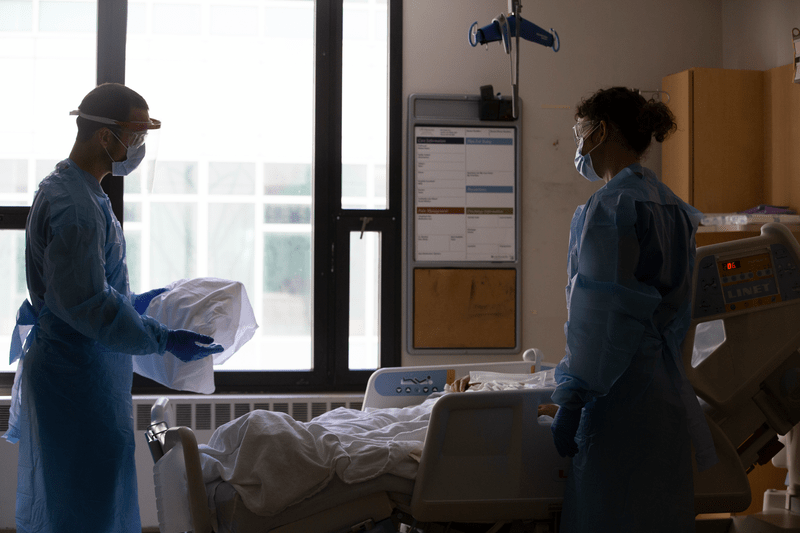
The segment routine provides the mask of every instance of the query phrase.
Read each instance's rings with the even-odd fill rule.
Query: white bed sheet
[[[413,480],[416,474],[432,407],[438,397],[431,397],[418,406],[360,411],[341,408],[326,413],[309,422],[298,422],[286,414],[269,411],[254,411],[218,428],[206,445],[199,445],[204,481],[208,487],[222,480],[234,487],[248,509],[257,515],[273,516],[322,490],[336,477],[346,484],[360,483],[387,474]]]

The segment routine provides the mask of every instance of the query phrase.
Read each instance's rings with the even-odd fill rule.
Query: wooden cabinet
[[[800,205],[800,84],[792,84],[792,64],[765,71],[695,68],[665,77],[662,81],[662,89],[670,94],[668,105],[676,118],[678,130],[662,144],[662,179],[675,193],[704,213],[734,213],[762,204],[785,205],[798,209]],[[699,246],[748,236],[754,233],[737,232],[725,234],[699,233],[697,242]]]
[[[668,105],[677,119],[678,131],[662,144],[662,180],[678,195],[704,213],[720,213],[741,211],[765,202],[764,189],[763,110],[764,106],[763,73],[759,71],[713,69],[691,69],[663,78],[662,89],[670,94]]]
[[[768,178],[765,191],[770,203],[775,204],[789,205],[800,211],[800,84],[792,83],[794,66],[790,64],[764,72],[764,93],[765,97],[764,120],[765,174]]]

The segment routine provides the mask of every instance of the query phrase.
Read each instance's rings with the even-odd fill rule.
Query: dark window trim
[[[25,230],[27,217],[30,210],[30,206],[0,206],[0,230]]]
[[[341,49],[342,31],[343,0],[317,0],[315,12],[317,24],[315,40],[315,138],[313,172],[314,188],[314,268],[315,272],[313,370],[309,372],[217,372],[215,376],[217,393],[299,392],[363,390],[371,371],[350,371],[347,367],[349,304],[349,234],[361,230],[362,216],[373,218],[365,231],[381,231],[381,366],[398,366],[401,361],[401,275],[402,131],[402,0],[388,0],[389,33],[388,134],[388,210],[346,210],[341,207],[341,104],[342,56]],[[127,0],[98,0],[97,83],[112,82],[124,83],[127,21]],[[23,230],[30,207],[0,207],[0,229]],[[123,225],[123,179],[104,180],[103,188],[110,197],[115,214]],[[176,392],[135,374],[133,393],[155,394]],[[0,388],[10,390],[14,374],[0,372]]]
[[[97,84],[108,83],[125,83],[128,0],[98,0],[97,66]],[[119,179],[104,179],[101,186],[110,199],[115,216],[124,226],[124,204],[123,200],[124,190],[124,178]]]

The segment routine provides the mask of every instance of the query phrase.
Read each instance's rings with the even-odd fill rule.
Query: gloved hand
[[[160,294],[169,290],[165,288],[161,288],[159,289],[155,289],[139,295],[134,294],[132,298],[132,304],[135,310],[141,315],[143,315],[147,309],[152,299]]]
[[[192,331],[179,329],[177,330],[170,330],[167,337],[166,350],[174,355],[183,362],[188,362],[195,361],[216,353],[220,353],[224,351],[224,347],[218,344],[213,344],[214,339],[212,337],[196,333]],[[208,345],[203,347],[199,344]]]
[[[560,406],[552,423],[551,428],[556,448],[561,457],[572,457],[578,452],[578,448],[575,438],[579,426],[582,409],[572,410]]]

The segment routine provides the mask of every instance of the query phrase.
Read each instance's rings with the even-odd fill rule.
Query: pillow
[[[225,362],[252,338],[258,326],[243,283],[229,280],[208,277],[179,280],[167,286],[168,291],[156,296],[149,304],[145,313],[171,329],[185,329],[213,337],[214,342],[223,346],[225,351],[197,361],[184,363],[170,353],[133,356],[133,367],[135,372],[173,389],[211,394],[215,390],[213,365]]]

